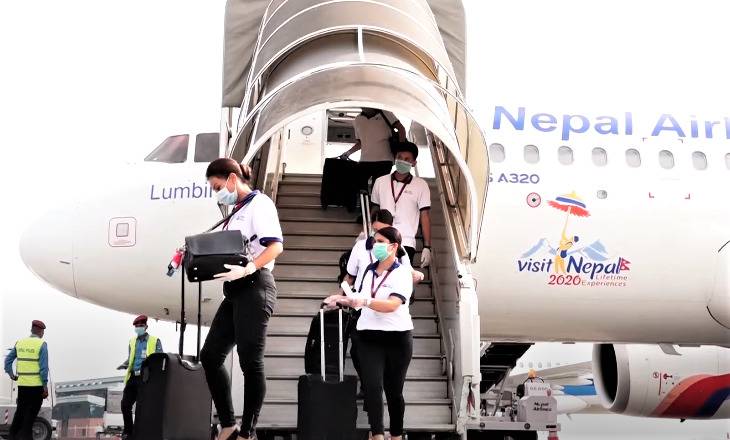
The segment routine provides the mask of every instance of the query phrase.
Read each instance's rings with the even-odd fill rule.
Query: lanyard
[[[377,274],[375,270],[373,270],[373,275],[371,278],[371,298],[375,298],[378,291],[382,285],[388,277],[392,272],[391,270],[387,270],[387,272],[378,285],[376,289],[375,286],[375,278],[376,274]]]
[[[394,183],[395,179],[392,178],[390,182],[391,190],[392,195],[394,200],[394,205],[397,204],[397,203],[404,191],[406,187],[410,182],[410,179],[405,182],[400,182],[404,184],[403,185],[399,192],[397,196],[395,194]]]

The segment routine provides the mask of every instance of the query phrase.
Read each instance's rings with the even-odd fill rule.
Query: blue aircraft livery
[[[710,120],[700,119],[693,115],[686,118],[680,118],[668,113],[660,114],[636,124],[633,112],[625,112],[619,115],[588,116],[580,114],[554,114],[543,112],[528,112],[527,107],[515,107],[495,106],[491,129],[497,130],[512,129],[518,131],[524,131],[532,129],[545,133],[555,132],[560,135],[561,140],[568,141],[573,136],[578,134],[589,133],[601,135],[614,135],[651,137],[668,136],[672,138],[685,138],[730,140],[730,117],[717,118]]]
[[[213,191],[207,183],[203,184],[198,184],[193,182],[185,185],[170,186],[166,185],[150,185],[149,196],[149,200],[191,199],[213,198]]]

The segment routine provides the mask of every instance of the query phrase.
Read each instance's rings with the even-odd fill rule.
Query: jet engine
[[[686,347],[647,345],[595,344],[593,351],[593,368],[596,390],[604,407],[613,413],[646,417],[698,419],[730,418],[730,349],[712,346]]]

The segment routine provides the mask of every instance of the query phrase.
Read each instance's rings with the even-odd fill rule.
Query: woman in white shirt
[[[238,210],[223,228],[230,230],[239,230],[248,240],[252,259],[247,266],[225,265],[229,271],[215,275],[216,279],[224,280],[223,290],[224,298],[216,313],[200,355],[209,388],[218,413],[221,428],[218,438],[222,440],[255,439],[255,427],[264,398],[266,389],[263,359],[268,321],[273,312],[277,294],[276,287],[272,273],[275,258],[283,252],[283,239],[275,204],[267,196],[250,188],[251,168],[226,157],[210,162],[206,172],[206,176],[220,204],[235,205]],[[222,363],[236,344],[241,368],[245,377],[244,404],[240,430],[236,427],[232,402],[229,376]]]
[[[397,261],[405,252],[401,245],[402,239],[399,231],[391,226],[378,230],[374,237],[373,254],[378,260],[366,268],[355,295],[337,298],[329,297],[328,301],[357,308],[362,306],[362,312],[357,324],[359,357],[363,367],[361,373],[371,432],[375,440],[384,440],[383,407],[382,394],[384,389],[388,404],[391,439],[398,440],[402,438],[405,407],[403,388],[412,353],[412,333],[413,325],[408,307],[413,288],[412,271]]]

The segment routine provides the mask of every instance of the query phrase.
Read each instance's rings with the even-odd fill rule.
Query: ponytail
[[[227,179],[231,173],[235,174],[242,182],[248,184],[252,178],[252,171],[249,165],[239,163],[233,159],[227,158],[220,158],[212,161],[208,166],[206,172],[206,179],[212,177],[218,177],[223,179]]]

